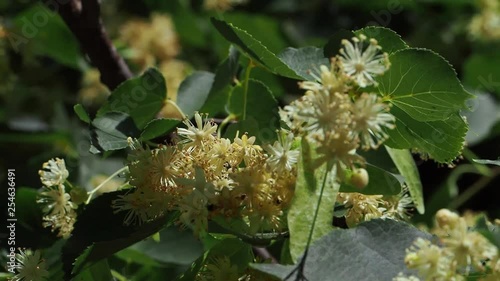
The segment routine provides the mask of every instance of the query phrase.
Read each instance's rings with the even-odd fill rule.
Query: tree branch
[[[109,39],[102,23],[100,16],[100,5],[99,0],[70,0],[67,4],[61,4],[58,8],[58,12],[79,42],[83,51],[88,57],[93,65],[98,68],[101,74],[101,82],[107,86],[111,90],[115,89],[119,84],[134,76],[133,75],[124,60],[117,52],[115,48]]]
[[[278,262],[276,258],[264,247],[251,246],[255,255],[260,257],[264,260],[271,260],[269,261],[273,264],[277,264]]]

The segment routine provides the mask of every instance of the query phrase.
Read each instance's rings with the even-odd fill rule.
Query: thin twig
[[[99,0],[71,0],[67,3],[63,4],[58,7],[57,11],[61,16],[80,44],[83,51],[88,57],[93,65],[98,68],[101,74],[101,81],[111,90],[115,89],[119,84],[134,76],[123,59],[118,53],[108,37],[102,22],[100,15],[100,5]]]
[[[252,248],[255,254],[265,260],[270,260],[272,264],[277,264],[278,262],[276,258],[264,247],[260,247],[254,246]]]

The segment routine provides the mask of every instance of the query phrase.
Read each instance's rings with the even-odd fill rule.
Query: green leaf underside
[[[130,79],[122,83],[113,91],[105,104],[101,107],[97,113],[97,117],[103,116],[106,112],[120,112],[127,113],[132,118],[139,129],[143,129],[145,125],[153,119],[163,106],[166,95],[166,87],[165,80],[160,72],[155,68],[150,68],[139,77]]]
[[[391,54],[399,50],[408,48],[408,45],[402,40],[400,35],[390,29],[382,27],[371,26],[354,31],[354,34],[358,35],[363,34],[368,38],[372,38],[377,40],[378,44],[382,47],[382,51]]]
[[[397,178],[392,174],[384,170],[372,165],[367,164],[365,168],[368,173],[369,177],[369,184],[361,189],[343,182],[340,187],[340,192],[358,192],[363,194],[372,195],[398,195],[401,191],[401,184]]]
[[[407,269],[404,260],[406,254],[405,250],[418,238],[431,239],[431,235],[423,232],[408,224],[391,220],[376,219],[361,224],[354,229],[336,229],[314,243],[309,249],[305,264],[304,274],[308,280],[321,281],[331,281],[333,276],[336,281],[358,281],[391,280],[401,272],[408,274],[416,274]],[[279,278],[283,280],[296,267],[291,265],[269,264],[250,264],[253,268]],[[296,272],[287,280],[296,280]],[[351,269],[356,265],[356,270]]]
[[[117,191],[103,194],[92,201],[79,216],[71,236],[67,241],[62,250],[63,264],[66,279],[79,273],[84,269],[101,260],[110,256],[115,253],[144,239],[159,231],[169,221],[164,217],[160,218],[154,221],[138,226],[127,226],[123,224],[126,212],[119,212],[115,214],[112,207],[113,200],[117,199],[128,191]]]
[[[90,124],[91,120],[88,114],[82,104],[76,104],[73,108],[75,113],[80,120],[88,124]]]
[[[97,138],[97,144],[101,150],[106,151],[122,149],[128,146],[127,137],[139,137],[139,132],[130,116],[121,112],[108,112],[105,114],[96,118],[91,122],[94,127],[94,131]]]
[[[329,59],[325,58],[322,49],[315,47],[305,47],[300,49],[292,48],[287,48],[277,55],[279,59],[280,59],[299,75],[305,79],[305,80],[314,81],[317,79],[310,74],[315,74],[318,78],[320,75],[320,66],[324,65],[330,68],[330,64]]]
[[[150,140],[164,135],[172,131],[181,121],[176,119],[173,119],[163,118],[161,119],[155,119],[149,122],[145,127],[143,131],[140,136],[141,140]]]
[[[452,114],[448,119],[443,121],[421,122],[411,118],[408,114],[398,108],[392,108],[391,112],[396,118],[396,129],[388,130],[389,138],[385,143],[389,147],[400,149],[405,149],[416,148],[421,152],[426,153],[434,160],[441,163],[448,163],[454,160],[462,151],[466,134],[468,129],[466,122],[462,119],[458,113]]]
[[[192,117],[196,111],[198,111],[204,104],[209,94],[213,84],[215,75],[212,73],[204,71],[196,71],[184,80],[179,87],[176,103],[183,113],[189,117]]]
[[[276,138],[276,131],[279,127],[279,107],[276,100],[268,88],[261,82],[254,80],[250,80],[248,86],[246,109],[246,120],[230,125],[226,133],[227,136],[234,136],[236,131],[239,130],[241,135],[246,132],[251,136],[255,136],[259,141],[259,143],[272,143]],[[244,90],[243,86],[235,86],[230,97],[228,109],[231,113],[241,118],[244,105]]]
[[[188,230],[183,230],[179,229],[179,226],[171,226],[163,229],[159,232],[160,236],[160,241],[157,242],[150,238],[137,243],[127,249],[136,250],[157,261],[166,264],[172,264],[189,265],[193,262],[200,256],[203,254],[203,246],[199,240]]]
[[[313,232],[312,242],[327,234],[333,229],[332,224],[334,206],[339,188],[339,184],[335,182],[335,176],[332,171],[328,171],[326,162],[317,168],[315,162],[316,157],[315,148],[303,138],[301,148],[301,155],[297,169],[297,178],[294,197],[287,216],[290,235],[290,251],[292,259],[296,262],[305,249],[312,226],[315,210],[319,208],[318,214]],[[321,189],[326,172],[328,173],[320,205],[318,207],[318,199],[321,195]]]
[[[446,60],[439,55],[429,50],[419,49],[405,49],[392,54],[389,58],[392,65],[387,72],[375,79],[379,82],[378,90],[384,97],[397,107],[404,111],[412,118],[419,121],[429,121],[446,120],[451,115],[465,107],[465,101],[473,96],[465,91],[456,76],[456,73]]]
[[[257,63],[265,67],[275,74],[295,79],[304,79],[298,75],[291,69],[273,53],[259,41],[254,38],[244,30],[224,21],[213,18],[211,20],[214,26],[225,39],[239,47],[243,52]]]
[[[404,178],[416,208],[419,213],[423,214],[425,211],[423,195],[423,189],[418,170],[411,154],[408,150],[394,149],[386,146],[386,149],[399,171]]]

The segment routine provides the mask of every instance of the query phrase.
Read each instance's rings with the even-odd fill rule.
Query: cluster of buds
[[[465,276],[472,272],[486,275],[479,279],[484,281],[495,280],[500,280],[500,265],[497,247],[490,243],[482,234],[475,230],[475,227],[468,224],[466,218],[460,216],[446,209],[441,209],[436,214],[434,227],[431,232],[439,238],[439,245],[435,245],[430,241],[419,237],[407,251],[405,262],[408,268],[417,270],[422,280],[466,280]],[[413,275],[412,279],[401,275],[394,279],[400,281],[409,280],[421,280]]]

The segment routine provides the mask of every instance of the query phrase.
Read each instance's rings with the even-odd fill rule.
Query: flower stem
[[[312,223],[307,242],[305,251],[302,258],[297,267],[284,278],[284,280],[288,280],[294,273],[298,271],[296,278],[296,280],[307,280],[304,275],[303,270],[304,272],[305,263],[307,256],[310,244],[311,244],[313,234],[315,226],[319,212],[320,206],[329,172],[333,170],[331,165],[327,164],[327,168],[322,182],[320,193],[317,203],[317,207],[316,207]]]
[[[184,119],[186,116],[183,112],[178,106],[176,103],[169,99],[165,101],[167,102],[165,103],[167,103],[173,106]]]
[[[125,166],[117,171],[111,175],[105,180],[95,188],[91,191],[86,194],[88,194],[88,198],[87,199],[86,204],[90,204],[89,203],[94,193],[96,192],[107,183],[112,179],[121,173],[127,170],[129,166]]]

